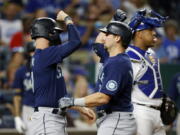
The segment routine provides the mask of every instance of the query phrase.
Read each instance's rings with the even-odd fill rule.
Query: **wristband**
[[[70,16],[66,16],[64,19],[65,23],[67,23],[67,21],[72,21],[72,18]]]
[[[79,106],[84,107],[85,105],[85,98],[78,98],[74,99],[74,104],[75,106]]]

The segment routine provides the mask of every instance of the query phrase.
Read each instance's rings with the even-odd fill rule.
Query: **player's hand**
[[[25,125],[21,118],[20,117],[16,117],[14,118],[15,122],[15,127],[16,129],[19,133],[23,133],[26,129]]]
[[[72,106],[74,106],[74,98],[66,97],[64,97],[60,99],[59,102],[59,108],[63,110]]]
[[[81,107],[80,112],[80,113],[88,118],[88,120],[93,121],[97,120],[96,119],[96,116],[93,110],[89,108],[85,107]]]
[[[95,43],[99,43],[104,44],[105,42],[105,33],[101,32],[100,32],[97,37],[95,41]]]
[[[112,21],[117,21],[124,22],[122,21],[126,20],[127,17],[125,12],[119,9],[118,8],[113,16]]]
[[[69,15],[65,13],[65,12],[61,10],[61,11],[58,12],[56,20],[60,21],[64,21],[64,20],[68,15],[69,17]]]

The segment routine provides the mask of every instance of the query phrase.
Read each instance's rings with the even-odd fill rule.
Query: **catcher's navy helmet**
[[[62,31],[63,30],[57,27],[56,26],[56,21],[54,19],[46,17],[41,17],[43,18],[39,18],[35,20],[32,24],[31,29],[31,35],[32,39],[37,39],[35,38],[41,37],[45,38],[49,40],[51,45],[56,45],[61,43],[60,40],[61,42],[59,35]]]
[[[165,22],[166,21],[168,17],[164,17],[153,11],[150,11],[149,14],[151,16],[147,16],[147,12],[144,8],[144,10],[140,10],[136,12],[134,16],[132,17],[130,23],[129,21],[129,26],[130,26],[133,32],[139,31],[147,29],[149,29],[157,27],[162,27]]]

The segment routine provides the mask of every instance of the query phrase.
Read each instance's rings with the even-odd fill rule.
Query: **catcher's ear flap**
[[[168,98],[164,98],[162,103],[160,111],[161,112],[160,116],[161,114],[161,118],[164,125],[169,125],[173,123],[177,116],[178,112],[177,106],[176,106],[175,102],[171,100]]]

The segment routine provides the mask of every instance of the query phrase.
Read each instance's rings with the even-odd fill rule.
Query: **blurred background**
[[[165,16],[169,16],[169,20],[165,24],[164,28],[157,29],[158,43],[154,49],[159,57],[161,66],[161,72],[165,91],[169,94],[172,90],[176,89],[180,94],[180,35],[179,31],[180,15],[180,0],[174,0],[168,1],[162,0],[0,0],[0,135],[13,134],[17,134],[17,132],[14,128],[14,112],[13,100],[14,92],[12,88],[12,84],[14,80],[15,73],[18,68],[23,65],[25,60],[24,55],[24,48],[28,43],[32,42],[29,31],[32,21],[36,18],[45,16],[55,18],[59,10],[63,10],[71,16],[79,31],[83,45],[80,49],[64,60],[62,65],[69,95],[77,97],[82,97],[94,92],[94,88],[96,77],[96,71],[98,67],[98,59],[92,50],[91,44],[94,40],[98,33],[97,29],[106,25],[112,17],[116,9],[123,9],[127,14],[131,18],[135,11],[144,8],[156,11]],[[88,121],[77,113],[72,111],[68,112],[68,129],[70,134],[96,134],[96,124]],[[173,125],[167,127],[167,133],[170,135],[176,135],[176,120]],[[68,38],[66,31],[60,35],[65,43]],[[179,105],[180,96],[176,95],[174,99]]]

